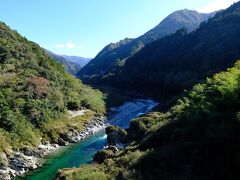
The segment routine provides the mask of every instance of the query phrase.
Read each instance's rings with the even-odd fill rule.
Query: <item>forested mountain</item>
[[[127,138],[130,145],[119,151],[114,151],[114,149],[106,149],[97,153],[101,155],[101,163],[96,157],[98,164],[87,165],[77,169],[66,169],[59,172],[58,179],[137,179],[147,179],[156,180],[161,179],[165,180],[176,179],[190,179],[203,180],[222,179],[235,180],[240,178],[239,170],[240,166],[239,152],[240,150],[240,113],[240,83],[239,79],[240,75],[240,62],[238,61],[234,67],[225,72],[219,73],[208,79],[204,83],[196,85],[167,112],[163,113],[159,112],[153,112],[147,115],[133,120],[127,134]]]
[[[150,37],[155,40],[156,40],[167,35],[174,33],[178,30],[183,28],[187,29],[188,32],[194,31],[200,24],[201,23],[208,20],[208,19],[216,14],[216,12],[208,13],[209,14],[202,13],[192,10],[185,9],[183,10],[175,11],[175,12],[171,14],[162,21],[156,27],[149,31],[139,38],[142,39],[142,40],[146,38],[147,39]]]
[[[65,58],[65,56],[59,55],[56,54],[50,51],[46,50],[47,53],[50,57],[64,65],[66,71],[67,71],[73,75],[75,75],[79,72],[82,67],[82,66],[77,63],[70,61]]]
[[[121,73],[117,75],[113,75],[105,76],[102,82],[112,84],[118,86],[124,84],[124,86],[130,88],[157,96],[163,100],[164,98],[168,100],[169,98],[180,94],[185,89],[191,88],[195,83],[200,82],[208,76],[212,76],[213,74],[233,65],[236,60],[240,58],[240,33],[240,3],[238,2],[226,10],[216,14],[216,16],[201,24],[199,28],[196,31],[189,33],[184,29],[180,30],[174,34],[153,42],[142,49],[142,50],[126,61]]]
[[[167,17],[158,25],[154,28],[143,35],[135,39],[125,39],[117,43],[113,43],[105,47],[88,65],[81,69],[78,75],[83,81],[90,82],[92,83],[97,78],[98,80],[102,78],[119,72],[121,68],[124,64],[127,58],[129,58],[140,50],[147,44],[172,33],[174,33],[178,30],[182,28],[186,28],[189,32],[195,29],[199,26],[201,22],[206,21],[209,17],[214,15],[216,13],[205,14],[194,11],[188,10],[184,10],[176,11]]]
[[[0,152],[4,151],[8,154],[10,149],[17,150],[26,146],[30,147],[37,146],[42,138],[46,139],[52,142],[58,142],[59,134],[62,130],[67,132],[67,128],[70,128],[71,121],[67,119],[67,110],[76,110],[85,107],[96,112],[104,112],[105,108],[102,93],[87,86],[82,84],[81,81],[75,78],[64,70],[63,66],[49,57],[43,49],[35,43],[29,41],[16,32],[12,30],[3,23],[0,23],[0,142]],[[80,120],[73,122],[76,123],[80,122]]]

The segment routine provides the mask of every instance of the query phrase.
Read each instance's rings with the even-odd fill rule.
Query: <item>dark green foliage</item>
[[[94,161],[100,164],[102,163],[107,159],[113,157],[114,153],[110,150],[100,150],[102,151],[98,151],[93,158]]]
[[[122,60],[127,57],[126,56],[125,54],[129,55],[127,54],[131,53],[131,49],[126,49],[125,46],[129,46],[129,42],[130,44],[133,40],[134,39],[129,39],[127,38],[117,43],[112,43],[107,46],[92,60],[84,67],[81,70],[77,75],[78,76],[83,80],[91,78],[92,79],[98,78],[99,74],[100,76],[107,75],[110,68],[111,69],[112,69],[113,74],[115,70],[117,65],[116,63],[118,60]]]
[[[116,126],[109,126],[105,129],[106,133],[106,134],[110,134],[111,133],[116,132],[121,135],[123,135],[123,136],[127,134],[125,130],[120,128]]]
[[[190,89],[195,84],[203,81],[205,78],[232,66],[236,60],[240,58],[240,36],[240,4],[239,2],[234,5],[225,11],[220,12],[214,17],[209,19],[208,22],[202,23],[196,31],[188,34],[185,29],[180,30],[174,34],[153,42],[149,44],[132,57],[127,59],[119,75],[111,76],[101,80],[104,82],[121,88],[124,83],[124,88],[127,89],[131,88],[134,90],[139,91],[148,95],[152,95],[160,99],[163,105],[165,100],[166,102],[182,94],[184,89]]]
[[[174,106],[164,113],[154,112],[146,116],[133,120],[128,131],[128,137],[133,143],[123,150],[117,153],[110,159],[106,159],[102,164],[89,166],[77,169],[72,169],[66,177],[70,179],[73,179],[81,174],[94,176],[101,173],[105,179],[161,179],[165,180],[180,179],[208,180],[217,179],[222,179],[235,180],[240,179],[240,152],[240,63],[238,60],[233,68],[229,69],[225,72],[219,73],[208,79],[203,83],[203,79],[207,76],[227,68],[235,62],[240,55],[240,45],[238,41],[240,29],[240,1],[225,11],[219,13],[213,18],[206,23],[202,23],[199,29],[193,33],[187,34],[185,30],[180,30],[176,34],[166,37],[147,46],[141,51],[131,58],[126,61],[123,72],[123,76],[117,77],[114,81],[129,83],[133,87],[143,88],[161,97],[176,95],[182,92],[184,88],[189,88],[194,84],[198,83],[181,98],[177,102]]]
[[[166,113],[154,112],[146,116],[135,119],[131,122],[129,139],[138,141],[123,150],[113,155],[111,159],[106,159],[101,165],[84,167],[84,169],[71,170],[77,174],[89,171],[94,169],[96,173],[104,173],[108,179],[167,179],[191,179],[202,180],[221,179],[236,180],[240,178],[240,161],[239,157],[240,147],[240,114],[240,62],[238,61],[235,66],[226,72],[218,73],[212,79],[208,78],[205,83],[195,85],[191,91],[184,97],[178,100],[177,104],[175,105]]]
[[[155,150],[140,161],[139,164],[140,171],[148,167],[146,163],[151,163],[155,162],[155,166],[164,165],[167,172],[176,176],[184,176],[191,177],[195,179],[237,179],[240,177],[239,170],[239,161],[238,157],[240,148],[239,144],[240,140],[240,135],[239,131],[240,125],[238,116],[240,108],[240,83],[239,79],[240,75],[240,65],[238,61],[234,68],[228,70],[228,72],[216,74],[212,79],[207,79],[206,83],[196,85],[187,97],[183,98],[169,111],[171,120],[164,126],[158,129],[152,134],[146,137],[140,145],[140,150],[145,150],[151,148]],[[151,176],[146,170],[146,175]],[[175,159],[168,159],[173,157]]]
[[[103,96],[100,92],[82,84],[81,81],[75,78],[66,72],[61,64],[53,60],[36,44],[27,40],[17,33],[18,32],[13,31],[3,23],[0,23],[0,125],[1,135],[5,136],[8,143],[16,149],[26,145],[31,146],[35,146],[39,143],[40,137],[45,130],[44,126],[53,120],[57,121],[61,117],[65,114],[68,109],[69,104],[75,104],[70,108],[75,110],[86,106],[96,112],[102,113],[105,112],[105,106],[103,100]]]
[[[192,31],[196,29],[202,21],[206,21],[209,17],[214,15],[216,13],[205,14],[194,11],[186,10],[187,9],[183,10],[177,11],[167,17],[158,25],[154,28],[143,35],[135,39],[129,39],[127,38],[119,42],[114,44],[112,43],[107,46],[87,65],[77,74],[84,82],[101,84],[100,80],[108,79],[115,75],[119,73],[124,65],[126,59],[132,56],[140,50],[146,45],[156,40],[172,33],[174,33],[178,30],[185,27],[188,31]]]
[[[161,113],[153,112],[155,113],[150,113],[145,116],[137,118],[131,121],[130,126],[128,130],[128,140],[133,141],[131,140],[140,141],[146,136],[154,131],[154,128],[159,128],[160,126],[165,124],[168,120],[168,113],[165,114]]]

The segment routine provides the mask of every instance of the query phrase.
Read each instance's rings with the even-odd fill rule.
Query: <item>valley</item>
[[[131,25],[134,12],[143,19],[148,18],[132,8],[130,12],[107,14],[116,6],[108,6],[104,3],[95,8],[103,8],[97,17],[94,11],[85,12],[74,9],[87,2],[72,2],[75,6],[65,11],[71,15],[68,20],[60,14],[54,14],[63,17],[50,22],[47,17],[42,18],[49,23],[40,29],[33,29],[28,35],[34,34],[41,45],[30,40],[25,37],[27,27],[20,26],[21,33],[4,23],[0,21],[0,180],[20,179],[35,180],[144,180],[180,180],[184,179],[203,180],[222,179],[235,180],[240,179],[240,130],[240,2],[236,1],[230,6],[202,13],[195,10],[184,9],[175,11],[166,16],[165,11],[156,11],[165,16],[157,26],[133,38],[125,38],[115,43],[106,43],[109,39],[118,39],[114,35],[138,30]],[[94,58],[84,58],[99,48],[103,41],[106,45]],[[127,26],[107,29],[111,21],[114,25],[121,24],[124,16]],[[128,3],[137,8],[142,2],[135,4]],[[70,55],[84,53],[84,57]],[[93,16],[95,24],[87,19]],[[51,8],[52,12],[61,12],[56,9]],[[147,11],[146,4],[141,10]],[[43,43],[48,38],[50,44]],[[99,18],[105,13],[105,18]],[[77,17],[83,21],[78,22]],[[21,22],[26,23],[22,17]],[[80,23],[86,23],[86,27]],[[54,28],[58,29],[51,33]]]
[[[103,147],[107,145],[106,139],[106,135],[104,131],[104,126],[101,128],[92,135],[89,136],[80,141],[75,144],[69,145],[71,146],[64,147],[54,152],[47,156],[44,163],[42,168],[32,171],[31,171],[24,176],[24,178],[15,178],[18,179],[27,179],[31,180],[36,179],[41,179],[50,180],[55,178],[59,169],[77,167],[84,164],[91,162],[93,156],[97,151],[102,149]],[[131,102],[127,102],[123,105],[119,107],[115,107],[113,111],[106,121],[106,123],[119,126],[123,128],[128,128],[130,120],[148,112],[152,110],[157,104],[156,102],[149,100],[135,100]]]

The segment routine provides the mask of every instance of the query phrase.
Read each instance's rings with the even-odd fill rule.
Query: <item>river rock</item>
[[[11,178],[10,174],[8,172],[0,170],[0,180],[10,180]]]
[[[60,137],[65,141],[71,143],[77,143],[78,138],[79,136],[79,132],[78,131],[74,129],[70,129],[67,133],[61,134]]]
[[[125,143],[126,141],[127,136],[127,132],[123,129],[119,127],[115,126],[109,126],[105,129],[107,136],[107,142],[109,145],[113,145],[114,146],[118,143]]]
[[[58,141],[58,144],[61,146],[67,146],[68,144],[68,142],[64,141],[61,137]]]
[[[34,158],[25,156],[23,154],[19,153],[14,153],[16,154],[11,154],[9,158],[10,162],[9,163],[9,167],[13,170],[11,171],[10,171],[14,177],[17,173],[17,175],[22,174],[29,170],[35,169],[37,168],[36,161],[35,162]]]
[[[33,151],[34,155],[32,155],[38,158],[40,158],[44,157],[44,155],[46,151],[44,148],[40,147]]]
[[[119,151],[119,149],[115,146],[108,146],[104,149],[109,150],[110,150],[115,153]]]
[[[42,145],[46,145],[46,146],[50,145],[50,142],[48,141],[42,141]]]
[[[32,149],[28,147],[25,147],[22,149],[22,153],[27,156],[31,156],[35,155],[35,154]]]
[[[57,144],[52,144],[48,141],[41,140],[41,144],[36,148],[27,147],[23,148],[20,152],[11,151],[10,155],[8,156],[4,153],[0,154],[0,180],[4,179],[5,180],[11,179],[16,176],[19,176],[30,170],[34,169],[38,167],[37,160],[38,158],[42,158],[43,157],[54,150],[54,149],[58,148],[58,144],[66,147],[69,143],[75,143],[81,139],[85,138],[87,136],[96,132],[98,128],[103,126],[104,125],[104,116],[100,116],[98,117],[93,118],[92,122],[88,124],[86,123],[84,130],[80,132],[73,128],[68,131],[67,133],[61,134],[60,139],[59,139]],[[113,154],[116,152],[112,149],[110,149],[105,151],[109,151],[109,154]]]
[[[1,160],[0,161],[0,169],[5,170],[9,164],[8,159],[6,153],[3,153],[3,151],[0,155]]]

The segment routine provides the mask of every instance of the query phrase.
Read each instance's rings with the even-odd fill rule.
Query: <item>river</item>
[[[59,169],[66,168],[79,167],[80,165],[92,162],[93,155],[99,150],[101,150],[106,144],[106,137],[105,130],[100,130],[99,132],[80,141],[76,144],[71,145],[66,147],[62,147],[49,155],[44,159],[44,166],[36,170],[26,173],[25,177],[21,178],[16,178],[16,179],[39,180],[52,180],[56,175]],[[128,128],[131,120],[152,110],[157,104],[157,103],[151,100],[146,100],[138,99],[130,102],[126,102],[125,104],[121,106],[116,108],[112,108],[112,112],[107,121],[110,124],[119,126],[123,128]]]

